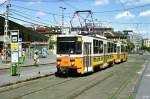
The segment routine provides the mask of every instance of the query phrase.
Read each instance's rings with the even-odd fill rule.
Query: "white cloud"
[[[42,17],[47,15],[47,14],[41,11],[42,12],[37,12],[36,15],[38,17]]]
[[[124,12],[119,14],[114,17],[117,19],[126,18],[127,19],[136,17],[135,16],[135,15],[128,11],[126,11]]]
[[[144,17],[150,17],[150,10],[146,10],[148,11],[141,12],[139,15],[139,16]]]
[[[96,6],[101,5],[105,5],[109,4],[109,0],[95,0],[95,4]]]
[[[41,4],[41,1],[43,0],[32,0],[27,4],[32,5],[37,4]]]
[[[131,6],[137,6],[145,4],[149,4],[150,2],[150,0],[122,0],[120,1],[126,5]],[[118,1],[119,0],[117,0],[117,1]]]
[[[2,3],[6,1],[7,0],[0,0],[0,3]]]

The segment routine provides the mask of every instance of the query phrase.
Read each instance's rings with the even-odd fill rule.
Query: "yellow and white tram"
[[[94,36],[90,35],[85,35],[87,36],[81,35],[59,35],[57,38],[57,72],[60,73],[64,73],[70,71],[75,71],[80,74],[83,74],[89,72],[93,72],[97,67],[99,68],[103,68],[107,67],[112,64],[127,60],[127,53],[125,48],[126,48],[125,44],[123,44],[120,42],[114,43],[114,42],[109,40],[105,37],[97,35]]]

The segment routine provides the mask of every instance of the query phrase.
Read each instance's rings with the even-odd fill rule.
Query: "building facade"
[[[141,49],[142,45],[142,37],[137,33],[133,32],[129,34],[129,39],[134,45],[135,46],[133,51],[136,52],[137,52]]]
[[[22,41],[20,41],[22,44],[23,48],[28,48],[26,49],[32,48],[29,46],[33,44],[32,43],[34,44],[34,42],[39,42],[41,45],[41,43],[45,45],[47,43],[48,39],[49,38],[31,29],[27,28],[24,26],[17,23],[13,21],[9,20],[9,30],[7,34],[8,34],[8,38],[6,39],[4,39],[5,35],[4,34],[4,24],[5,20],[3,16],[2,18],[0,15],[0,54],[2,51],[3,48],[4,50],[4,44],[5,46],[6,42],[8,47],[7,50],[10,50],[10,42],[11,44],[10,39],[10,31],[13,30],[19,30],[19,39]],[[38,43],[37,45],[39,45]],[[5,41],[5,44],[4,43]]]
[[[148,47],[150,47],[150,39],[144,39],[143,42],[143,46]]]

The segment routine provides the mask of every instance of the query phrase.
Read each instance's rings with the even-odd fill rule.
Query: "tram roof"
[[[84,35],[74,34],[70,34],[68,35],[58,35],[58,37],[83,37],[87,36],[88,37],[92,37],[104,39],[108,39],[106,37],[98,35]]]

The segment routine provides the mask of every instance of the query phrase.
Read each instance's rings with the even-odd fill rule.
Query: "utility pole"
[[[5,17],[4,30],[4,45],[5,57],[4,55],[5,58],[4,59],[6,63],[7,59],[7,51],[8,47],[7,49],[8,45],[7,45],[9,37],[8,36],[8,24],[9,18],[8,20],[9,12],[10,4],[10,0],[7,0],[6,2],[6,6]]]
[[[60,7],[62,10],[62,27],[61,25],[62,30],[62,34],[64,34],[64,10],[66,10],[66,8],[62,7],[61,5]]]

